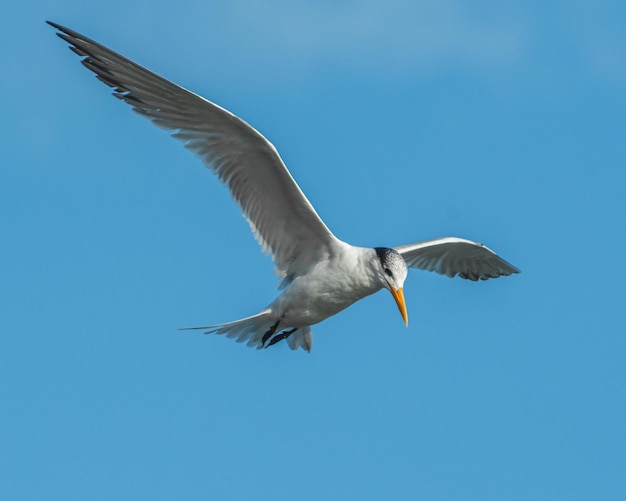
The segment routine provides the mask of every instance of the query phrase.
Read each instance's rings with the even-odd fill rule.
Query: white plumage
[[[198,328],[210,333],[222,334],[258,348],[267,347],[285,338],[292,349],[302,348],[310,352],[312,345],[311,326],[337,313],[362,298],[386,287],[391,292],[406,323],[407,319],[403,288],[408,266],[473,280],[493,278],[520,272],[482,244],[463,239],[451,237],[389,248],[368,249],[352,246],[336,238],[320,218],[287,169],[274,146],[250,125],[223,108],[155,74],[79,33],[49,21],[75,53],[82,57],[82,63],[106,84],[114,88],[114,95],[132,106],[135,111],[168,131],[199,157],[212,172],[226,185],[248,221],[264,252],[271,255],[284,290],[278,298],[258,314],[238,321]]]

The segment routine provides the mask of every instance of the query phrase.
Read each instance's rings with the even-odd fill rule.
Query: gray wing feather
[[[474,281],[479,279],[484,280],[510,275],[514,273],[520,273],[520,270],[501,258],[490,249],[482,244],[468,240],[454,237],[448,237],[418,243],[399,246],[395,248],[404,258],[408,266],[439,273],[451,277],[457,276]]]
[[[278,274],[282,276],[303,273],[309,264],[317,261],[328,255],[330,246],[337,240],[317,214],[286,168],[274,146],[250,125],[223,108],[165,79],[90,39],[74,31],[54,23],[47,22],[59,31],[58,36],[70,44],[70,48],[82,58],[82,64],[95,73],[99,80],[115,89],[114,95],[132,106],[136,112],[152,121],[156,125],[169,131],[189,149],[201,158],[206,165],[229,189],[233,197],[243,212],[264,252],[271,254]]]

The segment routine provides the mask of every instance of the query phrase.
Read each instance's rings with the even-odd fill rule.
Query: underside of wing
[[[487,247],[482,244],[468,240],[454,237],[449,237],[400,246],[394,248],[404,257],[408,266],[438,273],[451,277],[457,276],[474,281],[510,275],[514,273],[520,273],[519,269],[504,260]]]
[[[274,146],[257,131],[245,122],[221,107],[167,80],[80,34],[57,24],[48,22],[59,31],[58,36],[70,44],[70,49],[83,58],[81,62],[103,82],[114,89],[114,95],[132,106],[134,110],[160,127],[169,131],[189,149],[199,156],[228,188],[247,219],[264,252],[270,253],[280,276],[295,274],[306,268],[308,262],[314,262],[324,257],[335,238],[317,214],[286,168]]]

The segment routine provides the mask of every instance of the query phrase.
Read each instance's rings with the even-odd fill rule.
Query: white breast
[[[283,317],[282,324],[294,327],[302,327],[316,324],[346,308],[355,302],[381,289],[382,285],[375,268],[377,257],[372,249],[350,246],[346,244],[338,253],[316,264],[314,268],[304,275],[296,278],[288,285],[281,296],[269,306],[278,318]]]

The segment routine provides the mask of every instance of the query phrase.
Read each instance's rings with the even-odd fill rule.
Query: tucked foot
[[[263,336],[261,343],[262,345],[266,345],[265,344],[270,337],[275,333],[277,328],[280,321],[280,320],[281,319],[277,320]]]
[[[273,337],[270,342],[264,347],[267,348],[273,345],[282,340],[286,339],[298,329],[296,328],[291,328],[293,329],[283,331],[274,337]],[[263,344],[265,344],[265,335],[264,337]]]

